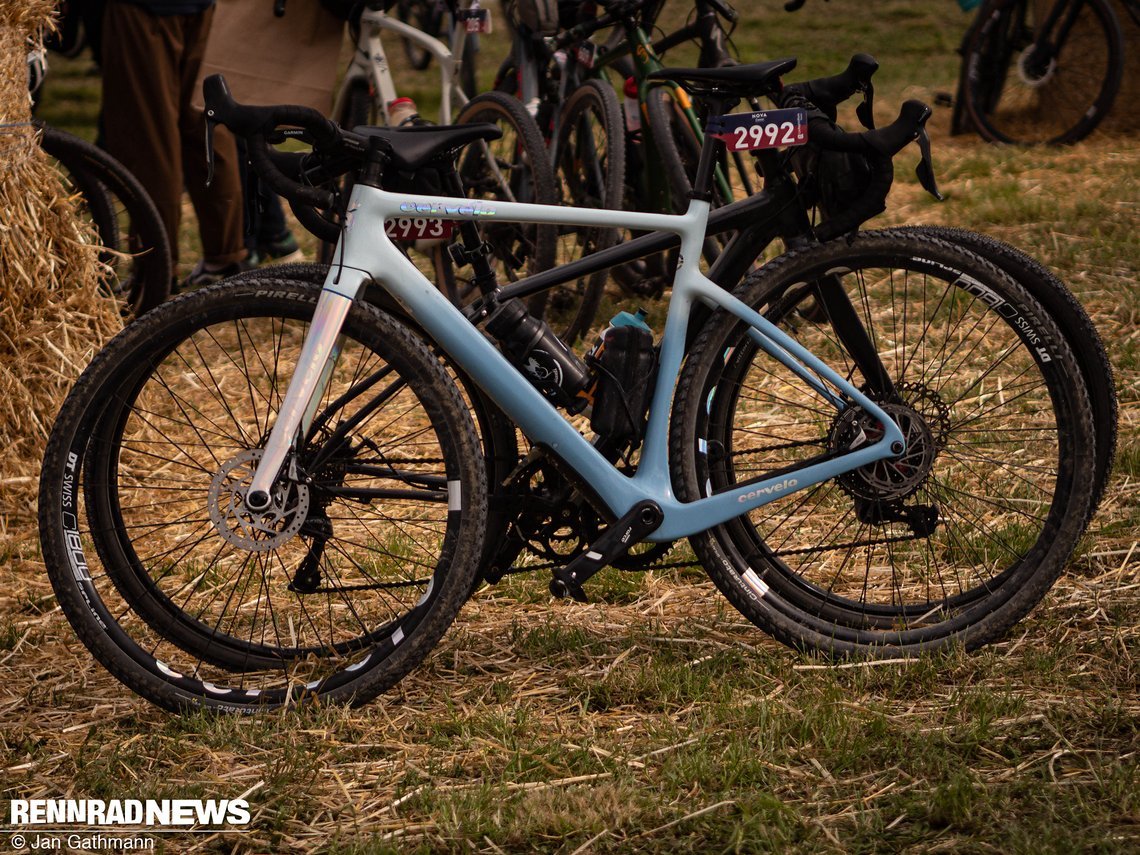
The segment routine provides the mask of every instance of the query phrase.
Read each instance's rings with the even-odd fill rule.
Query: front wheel
[[[1025,144],[1069,144],[1086,137],[1100,122],[1109,109],[1119,89],[1123,72],[1122,36],[1116,15],[1105,0],[1082,0],[1062,3],[1058,21],[1044,34],[1040,32],[1055,4],[1013,0],[993,0],[981,11],[964,47],[965,80],[962,92],[969,117],[984,138],[993,142]]]
[[[812,307],[819,288],[840,288],[850,302],[892,387],[891,394],[871,393],[908,438],[903,455],[846,472],[807,489],[774,490],[775,501],[692,538],[695,551],[714,582],[743,614],[787,644],[837,655],[906,656],[955,643],[970,649],[999,637],[1038,602],[1063,568],[1086,525],[1095,470],[1089,398],[1073,354],[1043,306],[1014,281],[966,250],[929,238],[869,233],[782,256],[745,281],[736,294],[859,388],[883,388],[882,375],[844,343],[853,339]],[[837,391],[839,407],[761,351],[741,322],[721,311],[706,325],[683,371],[671,433],[675,488],[687,501],[738,489],[761,475],[784,471],[784,489],[796,487],[796,469],[812,458],[832,458],[875,438],[882,427]]]
[[[106,668],[133,690],[167,709],[259,710],[312,700],[362,703],[393,684],[425,657],[454,618],[472,586],[486,526],[486,479],[471,420],[453,381],[426,347],[399,324],[364,303],[352,307],[342,335],[340,356],[306,435],[300,439],[273,488],[274,503],[266,513],[250,513],[242,498],[289,383],[313,312],[316,289],[298,284],[231,281],[172,301],[126,329],[95,359],[66,400],[49,443],[40,482],[40,528],[44,559],[60,605],[81,639]]]

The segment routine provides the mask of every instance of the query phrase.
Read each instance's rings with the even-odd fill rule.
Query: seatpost
[[[358,182],[364,185],[374,187],[381,187],[383,167],[387,161],[387,143],[378,137],[369,137],[365,166],[360,175]]]
[[[712,202],[711,186],[721,141],[710,134],[706,133],[704,139],[690,198],[701,201]],[[714,95],[703,99],[709,106],[709,119],[722,115],[737,103],[737,99],[721,95]]]

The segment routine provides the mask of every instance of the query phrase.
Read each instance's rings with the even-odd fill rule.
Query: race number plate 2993
[[[796,108],[789,108],[755,112],[727,114],[714,119],[709,123],[708,132],[713,136],[724,141],[729,151],[741,151],[802,145],[808,141],[807,111]]]
[[[385,229],[388,237],[394,241],[414,241],[424,239],[443,239],[452,237],[456,221],[431,218],[413,218],[403,217],[396,219],[390,219],[385,222]]]

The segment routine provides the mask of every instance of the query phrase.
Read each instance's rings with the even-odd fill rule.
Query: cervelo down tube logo
[[[764,495],[771,495],[793,489],[798,486],[798,479],[792,478],[787,478],[781,482],[766,487],[762,487],[742,494],[737,497],[737,502],[742,503]]]
[[[247,826],[252,818],[247,799],[94,799],[48,798],[44,799],[15,799],[9,801],[9,830],[48,827],[58,830],[107,830],[122,826],[133,827],[181,828],[192,827]]]
[[[451,216],[472,217],[490,217],[496,215],[496,210],[481,203],[463,204],[456,205],[424,201],[422,202],[407,202],[401,203],[399,208],[401,213],[429,216],[447,217]]]

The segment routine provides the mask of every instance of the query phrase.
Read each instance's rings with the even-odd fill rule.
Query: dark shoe
[[[188,277],[180,282],[176,290],[180,293],[201,288],[242,272],[249,269],[248,262],[237,262],[217,267],[208,264],[201,258],[197,263]]]
[[[270,241],[259,243],[257,250],[250,255],[251,266],[258,266],[269,263],[286,263],[304,261],[304,255],[291,231],[285,231],[279,238]]]

